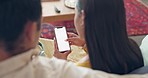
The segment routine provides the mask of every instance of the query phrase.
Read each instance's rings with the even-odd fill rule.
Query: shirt
[[[147,78],[148,76],[148,74],[142,75],[128,75],[122,76],[118,75],[110,74],[104,72],[92,70],[87,68],[79,67],[75,65],[72,63],[62,60],[54,58],[50,59],[49,58],[41,57],[37,55],[40,52],[37,50],[34,49],[30,50],[21,54],[14,56],[8,59],[1,62],[0,63],[0,78]]]

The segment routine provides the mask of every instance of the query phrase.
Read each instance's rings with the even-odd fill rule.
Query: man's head
[[[0,0],[0,47],[2,47],[3,47],[3,51],[7,52],[7,53],[12,55],[19,54],[19,52],[24,51],[22,50],[26,51],[25,50],[33,48],[37,44],[38,38],[40,34],[39,33],[40,29],[41,17],[42,13],[41,2],[40,0]],[[2,48],[0,48],[1,50]]]

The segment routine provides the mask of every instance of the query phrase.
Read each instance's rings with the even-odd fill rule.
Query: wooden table
[[[60,0],[58,1],[44,2],[42,2],[43,14],[43,23],[51,22],[58,21],[73,20],[74,18],[74,9],[72,9],[65,7],[64,2],[64,0]],[[60,13],[56,13],[54,9],[54,5],[55,6],[59,9],[62,11]]]

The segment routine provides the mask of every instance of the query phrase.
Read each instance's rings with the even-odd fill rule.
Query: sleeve
[[[64,68],[63,72],[62,72],[62,75],[61,78],[107,78],[100,75],[99,75],[99,72],[97,72],[87,68],[79,67],[73,64],[67,63],[66,66]],[[98,74],[98,75],[97,75]]]
[[[98,71],[87,68],[77,66],[72,63],[64,61],[63,62],[59,60],[59,59],[55,59],[55,62],[57,60],[58,62],[59,63],[54,64],[58,66],[57,68],[58,68],[57,71],[60,72],[56,74],[60,74],[58,78],[147,78],[148,76],[148,74],[140,75],[119,75],[111,74],[100,71]],[[57,65],[61,65],[59,66]]]
[[[86,68],[80,67],[74,65],[68,64],[65,68],[65,69],[62,73],[62,77],[60,78],[147,78],[148,76],[148,74],[142,75],[133,75],[135,74],[131,75],[133,74],[129,75],[120,75],[105,73],[107,72],[98,71]]]

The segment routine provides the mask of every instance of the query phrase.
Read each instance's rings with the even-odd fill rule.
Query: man
[[[72,64],[62,60],[59,60],[55,58],[50,59],[38,56],[39,51],[35,49],[36,45],[37,45],[40,33],[40,24],[42,12],[40,0],[0,0],[0,26],[1,24],[0,33],[0,78],[71,78],[69,77],[76,78],[147,78],[148,74],[142,75],[141,75],[121,76],[109,74],[100,71],[96,71],[89,69],[78,67]]]

